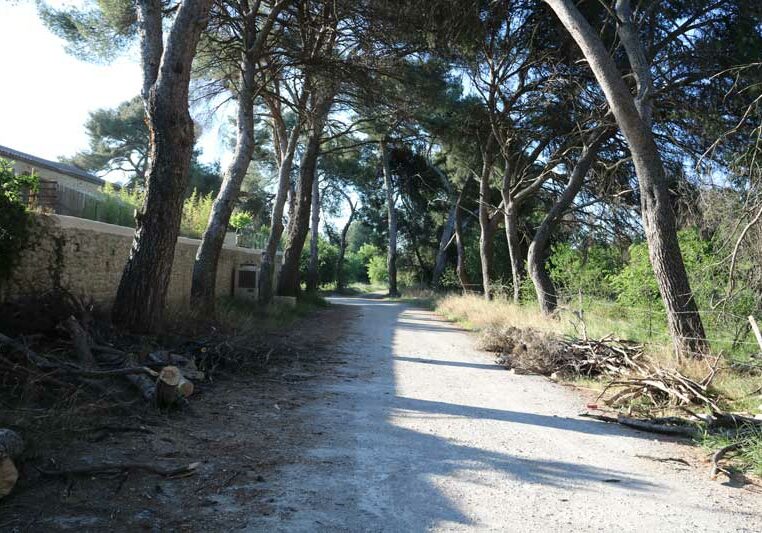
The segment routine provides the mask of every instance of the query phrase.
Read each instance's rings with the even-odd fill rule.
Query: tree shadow
[[[330,529],[411,531],[427,530],[443,525],[475,525],[457,492],[463,484],[485,486],[499,495],[510,482],[519,492],[535,485],[551,490],[593,491],[602,486],[622,494],[659,493],[663,487],[633,473],[550,458],[522,457],[519,441],[506,450],[491,449],[478,439],[471,445],[467,435],[447,436],[434,432],[457,417],[494,428],[494,422],[505,423],[508,436],[513,425],[532,426],[591,435],[618,435],[620,430],[591,421],[418,398],[400,388],[401,363],[431,365],[432,380],[440,365],[482,372],[504,371],[499,367],[485,364],[399,355],[397,333],[410,329],[437,335],[440,329],[451,333],[458,330],[439,326],[411,328],[409,316],[400,317],[409,307],[399,303],[356,298],[335,298],[333,304],[363,306],[361,322],[337,349],[350,355],[340,374],[326,386],[329,394],[323,405],[310,405],[306,414],[324,436],[311,444],[303,462],[295,461],[288,490],[297,490],[288,507],[298,511],[282,513],[277,522],[286,529],[308,529],[308,523]],[[421,350],[427,354],[426,339],[421,338]],[[622,431],[632,438],[639,433]]]

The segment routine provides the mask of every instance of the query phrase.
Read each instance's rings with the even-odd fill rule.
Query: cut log
[[[18,479],[18,472],[12,459],[8,457],[0,459],[0,500],[9,494],[10,494]]]
[[[17,433],[9,429],[0,429],[0,499],[10,494],[18,479],[18,472],[14,463],[14,459],[20,456],[24,449],[23,441]]]
[[[180,367],[183,376],[188,379],[202,381],[205,377],[204,373],[199,371],[193,359],[190,359],[180,355],[171,353],[165,350],[152,352],[146,356],[147,361],[151,366],[155,365]]]
[[[156,382],[155,394],[156,402],[159,407],[167,407],[175,404],[181,398],[188,398],[193,392],[193,384],[185,378],[179,368],[175,366],[166,366],[160,372]]]

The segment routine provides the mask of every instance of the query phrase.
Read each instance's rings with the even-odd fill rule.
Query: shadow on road
[[[490,487],[490,495],[506,491],[506,482],[521,487],[537,485],[586,491],[600,483],[616,490],[659,493],[659,486],[624,472],[557,460],[541,460],[521,457],[522,442],[510,442],[511,450],[495,451],[480,443],[472,445],[467,434],[448,438],[434,433],[457,418],[536,426],[591,435],[614,435],[616,431],[594,422],[403,396],[399,395],[395,363],[417,363],[430,366],[429,380],[439,365],[468,368],[473,372],[500,372],[500,367],[487,364],[398,355],[405,347],[396,345],[401,329],[451,333],[457,329],[416,321],[405,304],[358,298],[335,298],[334,304],[361,306],[363,317],[340,350],[348,354],[353,377],[333,386],[332,409],[350,410],[352,414],[335,420],[314,420],[315,424],[327,426],[331,436],[320,447],[332,450],[343,450],[352,457],[347,466],[316,471],[309,485],[322,492],[328,502],[342,501],[342,506],[334,513],[324,507],[319,514],[333,526],[393,530],[428,530],[444,523],[467,525],[475,524],[463,505],[466,495],[458,493],[464,483]],[[426,432],[408,428],[408,421],[427,428]],[[421,425],[420,419],[430,419]]]

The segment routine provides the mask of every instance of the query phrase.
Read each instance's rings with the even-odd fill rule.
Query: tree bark
[[[447,255],[446,251],[452,241],[455,228],[455,220],[457,208],[457,198],[453,193],[452,187],[447,175],[434,164],[429,163],[429,167],[439,176],[447,193],[451,206],[444,224],[432,274],[431,286],[434,290],[438,285],[440,279],[446,267]]]
[[[319,285],[319,260],[318,241],[319,235],[318,230],[320,214],[320,199],[319,180],[315,178],[312,184],[311,214],[310,233],[310,255],[306,283],[306,288],[308,292],[316,293]]]
[[[296,202],[293,219],[289,221],[286,247],[284,251],[284,260],[278,283],[278,294],[285,296],[298,296],[300,291],[299,262],[309,228],[312,199],[313,182],[315,178],[317,162],[319,156],[321,140],[326,118],[332,102],[332,98],[322,98],[313,111],[309,135],[300,165],[300,173],[295,196]]]
[[[464,243],[462,215],[463,211],[462,204],[465,197],[466,189],[470,181],[470,175],[457,198],[456,205],[454,229],[455,233],[457,256],[457,261],[456,272],[464,295],[469,292],[471,284],[466,268],[465,259],[465,247]]]
[[[503,195],[504,205],[504,218],[506,237],[511,265],[512,281],[513,299],[514,303],[520,303],[520,294],[524,276],[524,263],[521,251],[521,246],[518,228],[518,203],[505,193]]]
[[[436,288],[445,269],[447,261],[447,249],[452,240],[455,227],[455,221],[457,208],[454,203],[449,211],[443,227],[432,276],[431,287]]]
[[[492,140],[490,137],[490,141],[483,155],[483,165],[480,179],[479,200],[480,245],[480,255],[482,275],[483,294],[485,299],[490,300],[493,298],[491,283],[493,251],[494,235],[496,233],[498,217],[490,214],[490,175],[492,170],[493,158],[490,153],[490,148]]]
[[[560,218],[572,203],[584,184],[585,178],[591,167],[603,142],[608,138],[609,134],[601,134],[585,149],[576,164],[563,191],[543,220],[536,232],[529,247],[527,260],[530,276],[534,285],[539,305],[543,314],[550,314],[557,308],[557,296],[553,282],[547,270],[546,265],[548,257],[548,241]]]
[[[215,309],[217,268],[229,222],[254,151],[254,115],[253,110],[257,64],[268,36],[277,16],[289,0],[282,0],[273,6],[262,28],[258,31],[256,25],[257,11],[252,9],[245,13],[243,23],[241,70],[239,84],[236,144],[232,161],[227,169],[219,192],[212,206],[210,217],[195,259],[191,287],[191,303],[195,311],[204,316],[213,316]]]
[[[388,147],[384,138],[379,143],[382,162],[382,168],[386,198],[388,221],[388,250],[387,257],[388,279],[388,295],[391,297],[399,297],[399,293],[397,283],[397,268],[396,264],[397,256],[397,216],[395,204],[393,180],[390,167]]]
[[[142,59],[144,75],[143,94],[150,139],[146,197],[143,207],[136,216],[136,229],[131,251],[120,282],[112,312],[114,323],[137,332],[154,332],[162,321],[182,211],[182,204],[189,177],[189,170],[194,143],[194,128],[188,107],[188,97],[191,65],[201,33],[206,25],[212,0],[184,0],[180,5],[164,46],[162,40],[161,2],[157,0],[139,1],[139,17]]]
[[[267,103],[273,117],[273,130],[278,133],[274,137],[276,151],[279,155],[278,187],[272,213],[270,231],[267,243],[263,251],[260,269],[258,300],[264,304],[271,303],[273,296],[275,258],[283,231],[283,215],[288,192],[290,187],[290,176],[293,165],[293,160],[302,126],[300,119],[288,134],[282,114],[279,101],[270,99]],[[307,96],[307,91],[304,89],[297,105],[298,109],[303,109]]]
[[[339,253],[337,258],[336,271],[336,289],[340,290],[346,286],[346,281],[344,271],[344,264],[347,245],[347,235],[356,213],[356,208],[355,204],[347,193],[340,191],[347,201],[350,207],[350,215],[341,232],[340,236]]]
[[[671,205],[668,184],[660,155],[649,124],[650,104],[640,99],[637,105],[608,51],[596,33],[571,0],[544,0],[553,10],[579,46],[601,87],[619,126],[629,146],[640,187],[642,217],[652,265],[659,289],[666,308],[668,325],[677,353],[706,353],[709,347],[681,254],[677,237],[675,214]],[[648,81],[642,78],[643,64],[632,64],[638,86],[638,97],[649,94],[644,85]],[[631,61],[639,55],[626,31],[619,35]],[[617,10],[620,18],[628,15],[629,2],[618,1]],[[630,9],[630,20],[624,19],[625,25],[632,25]],[[644,111],[642,116],[637,107]]]

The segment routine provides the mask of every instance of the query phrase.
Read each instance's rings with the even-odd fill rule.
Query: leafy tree
[[[69,158],[61,158],[61,160],[87,171],[102,175],[115,171],[121,171],[127,175],[127,187],[131,189],[145,190],[145,179],[148,166],[149,134],[145,119],[145,112],[141,98],[136,97],[111,109],[101,109],[91,112],[85,124],[85,129],[89,139],[89,148]],[[218,190],[220,183],[220,170],[218,164],[204,164],[199,161],[200,151],[194,150],[189,171],[189,183],[186,190],[186,197],[195,190],[204,195]]]

